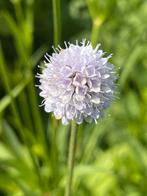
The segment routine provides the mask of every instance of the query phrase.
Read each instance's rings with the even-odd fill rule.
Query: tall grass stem
[[[72,190],[73,174],[74,170],[75,154],[76,145],[77,137],[77,130],[75,121],[72,121],[71,126],[70,140],[69,145],[68,163],[68,179],[66,188],[65,192],[65,196],[71,196],[72,194]]]
[[[57,47],[61,40],[61,20],[60,5],[60,0],[52,0],[53,10],[53,16],[54,32],[54,46]]]
[[[56,47],[60,44],[61,38],[61,19],[60,4],[60,0],[52,0],[53,12],[53,23],[54,27],[53,25],[54,33],[54,46]],[[53,122],[53,127],[51,132],[52,136],[52,150],[53,148],[52,156],[52,160],[53,166],[52,164],[53,174],[54,180],[57,179],[58,179],[58,170],[59,170],[58,166],[57,162],[58,164],[58,156],[57,139],[57,121],[54,119],[50,120]],[[56,183],[58,182],[56,181],[55,181]]]

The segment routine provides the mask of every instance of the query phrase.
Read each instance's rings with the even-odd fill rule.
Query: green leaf
[[[31,78],[29,78],[27,79],[22,81],[15,87],[13,87],[15,88],[11,90],[11,94],[14,100],[18,95],[19,97],[19,95],[24,89],[29,82],[30,82]],[[2,113],[11,103],[11,99],[10,95],[7,95],[1,99],[0,102],[0,113]]]
[[[23,158],[22,151],[22,147],[16,135],[15,134],[14,130],[12,130],[12,129],[6,121],[4,121],[3,124],[3,133],[6,138],[6,141],[9,146],[9,149],[13,152],[14,152],[15,155],[19,158]]]
[[[138,43],[131,53],[127,59],[128,60],[124,62],[124,67],[123,71],[121,75],[120,82],[120,86],[122,87],[124,86],[126,81],[127,81],[127,79],[131,73],[134,67],[136,62],[138,59],[139,58],[140,58],[144,47],[142,45],[138,45]]]

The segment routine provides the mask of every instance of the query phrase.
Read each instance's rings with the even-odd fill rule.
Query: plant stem
[[[99,35],[100,27],[103,23],[103,19],[98,18],[94,18],[96,19],[93,19],[93,24],[92,28],[91,37],[92,46],[95,47],[96,47],[98,40]]]
[[[71,131],[70,138],[69,147],[68,162],[68,178],[65,194],[65,196],[71,196],[72,192],[71,194],[72,187],[73,175],[74,168],[75,152],[76,147],[77,133],[76,124],[73,120],[72,122],[71,125]]]
[[[60,178],[59,177],[58,173],[59,175],[58,158],[58,154],[57,137],[57,129],[58,129],[57,125],[57,121],[54,119],[50,119],[51,122],[48,123],[53,125],[51,129],[52,143],[52,148],[51,146],[52,152],[51,150],[52,158],[52,168],[53,176],[52,174],[55,184],[59,183],[56,181]],[[53,14],[53,22],[54,38],[54,43],[55,49],[60,44],[61,38],[61,17],[60,4],[60,0],[52,0]]]
[[[54,46],[57,47],[60,42],[61,36],[61,20],[60,5],[60,0],[52,0],[53,10],[53,16],[54,32]]]
[[[91,42],[93,47],[96,47],[98,39],[99,30],[99,26],[93,25],[91,35]]]

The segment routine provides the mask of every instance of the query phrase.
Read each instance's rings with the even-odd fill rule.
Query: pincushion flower
[[[111,55],[104,57],[105,53],[99,48],[100,44],[93,48],[90,42],[86,42],[84,39],[79,45],[77,41],[76,44],[65,43],[65,49],[63,49],[59,46],[54,52],[51,56],[47,54],[45,56],[46,60],[44,63],[45,66],[41,74],[38,74],[39,79],[40,83],[39,88],[41,89],[40,96],[44,98],[43,103],[46,112],[53,112],[56,119],[62,119],[62,123],[66,125],[71,120],[75,120],[77,124],[81,124],[84,120],[90,122],[94,121],[96,122],[103,113],[103,110],[107,108],[110,104],[114,96],[115,86],[115,75],[114,66],[110,63],[108,61]]]

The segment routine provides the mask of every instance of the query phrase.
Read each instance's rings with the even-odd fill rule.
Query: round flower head
[[[113,65],[107,61],[112,56],[104,57],[104,52],[99,49],[100,44],[93,48],[90,42],[83,40],[79,46],[78,41],[75,45],[73,44],[65,44],[66,48],[65,49],[59,48],[53,50],[55,51],[50,57],[47,53],[45,56],[46,60],[45,62],[45,67],[42,72],[42,73],[38,75],[40,82],[39,88],[41,89],[40,96],[44,98],[43,103],[46,112],[53,112],[56,119],[62,119],[62,123],[66,125],[71,120],[75,120],[79,125],[84,120],[88,122],[97,121],[102,114],[104,109],[108,107],[112,101],[115,88],[115,73]]]

